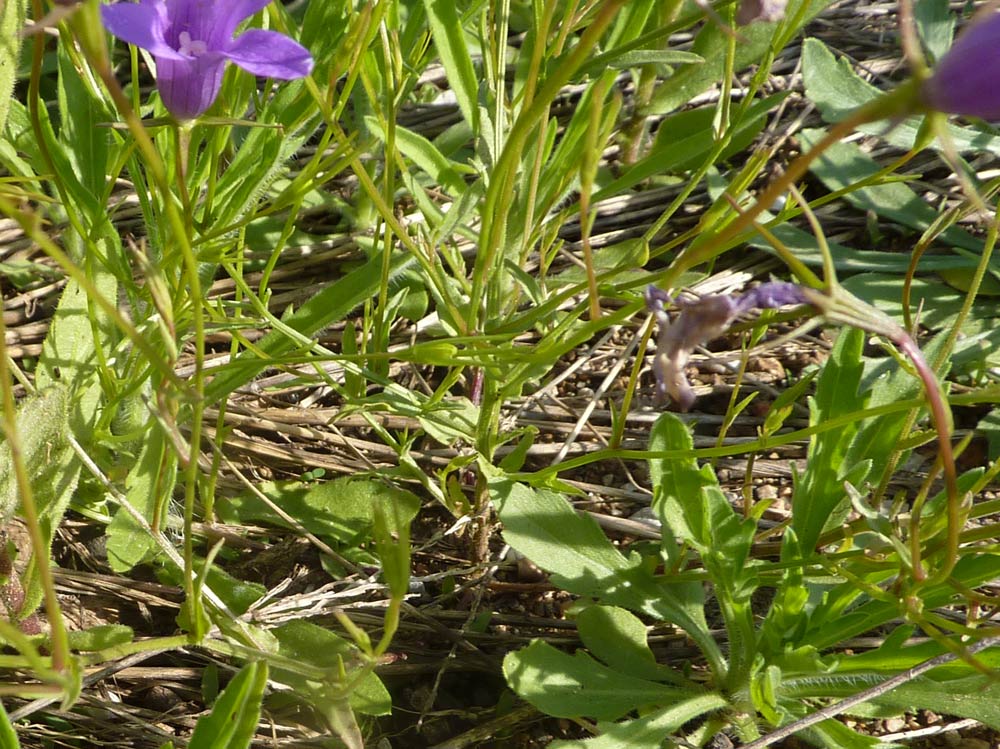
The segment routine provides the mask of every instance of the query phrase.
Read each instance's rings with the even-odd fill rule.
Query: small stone
[[[771,484],[764,484],[756,489],[756,495],[758,500],[772,500],[777,499],[778,495],[777,487]]]
[[[902,730],[906,725],[905,719],[898,717],[893,717],[885,720],[884,725],[886,732],[892,733],[896,733]]]

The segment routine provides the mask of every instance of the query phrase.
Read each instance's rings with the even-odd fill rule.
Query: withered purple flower
[[[270,0],[141,0],[137,3],[120,2],[101,7],[104,24],[112,34],[151,53],[155,59],[157,84],[164,106],[179,120],[194,119],[208,109],[218,96],[226,62],[231,61],[254,75],[285,80],[305,77],[312,71],[313,61],[310,52],[289,37],[273,31],[249,29],[234,39],[233,34],[240,23],[269,4]]]
[[[768,22],[775,22],[784,19],[787,0],[741,0],[736,18],[737,25],[743,26],[757,21]]]
[[[988,120],[1000,120],[1000,89],[996,86],[1000,77],[1000,13],[992,12],[973,22],[961,35],[940,61],[931,77],[925,81],[922,91],[925,102],[933,108],[947,113],[979,117]]]
[[[685,368],[694,348],[721,335],[738,316],[753,309],[774,308],[788,305],[809,303],[801,286],[784,282],[765,283],[742,295],[711,295],[688,301],[680,298],[673,300],[665,291],[650,285],[645,292],[646,307],[656,316],[660,330],[653,366],[658,396],[661,400],[669,395],[682,411],[688,411],[695,402],[695,395],[687,379]],[[665,304],[672,301],[681,309],[680,315],[672,322],[665,311]]]

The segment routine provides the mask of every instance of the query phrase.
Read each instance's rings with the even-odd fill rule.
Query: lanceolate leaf
[[[813,438],[810,443],[806,470],[796,483],[793,498],[793,526],[802,555],[808,556],[813,550],[822,531],[839,505],[847,499],[842,487],[843,481],[849,478],[855,483],[863,480],[867,470],[855,471],[855,466],[845,465],[844,461],[859,426],[857,423],[849,423],[837,429],[825,431]],[[811,423],[819,424],[844,414],[859,411],[864,407],[867,398],[858,392],[862,374],[861,354],[865,335],[856,328],[842,331],[818,381],[816,395],[810,405]]]
[[[190,749],[244,749],[249,746],[256,732],[264,689],[267,683],[268,670],[266,662],[253,662],[243,667],[222,692],[209,714],[199,719],[189,743]]]
[[[712,711],[722,709],[727,704],[724,698],[714,693],[707,693],[674,703],[633,720],[609,725],[599,724],[601,735],[590,739],[571,741],[556,741],[549,745],[550,749],[620,749],[624,747],[631,749],[658,749],[664,745],[664,739],[678,730],[686,723]]]

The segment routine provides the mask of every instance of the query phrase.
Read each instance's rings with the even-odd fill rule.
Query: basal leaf
[[[628,675],[602,665],[584,653],[569,655],[540,640],[535,640],[528,646],[506,656],[503,665],[504,676],[511,687],[520,696],[542,711],[555,717],[574,718],[589,717],[601,720],[616,720],[633,710],[648,706],[674,702],[692,695],[688,691]]]
[[[415,495],[378,480],[343,477],[327,482],[305,483],[295,482],[274,482],[261,485],[257,489],[309,531],[319,536],[334,539],[341,544],[357,544],[370,539],[374,522],[375,506],[380,505],[390,523],[389,532],[397,533],[396,519],[407,525],[418,512],[420,501]],[[231,499],[219,499],[219,513],[229,522],[243,523],[264,521],[282,527],[289,527],[288,523],[254,493],[247,492]]]
[[[616,671],[651,680],[676,680],[675,670],[659,663],[648,645],[646,625],[635,615],[623,608],[599,605],[591,605],[583,609],[576,617],[577,626],[580,637],[590,653]]]
[[[699,466],[696,458],[654,458],[649,461],[651,480],[654,490],[653,507],[659,512],[663,524],[699,551],[716,584],[733,590],[744,568],[754,534],[754,523],[739,518],[720,487],[711,466]],[[675,415],[668,412],[660,415],[650,432],[650,451],[693,451],[693,441],[689,428]],[[665,552],[670,555],[670,542],[665,539]]]
[[[598,525],[589,517],[578,515],[561,495],[545,490],[538,490],[504,479],[490,481],[490,492],[504,525],[504,537],[511,545],[553,576],[553,581],[568,591],[669,621],[686,631],[716,665],[720,664],[721,652],[708,630],[703,611],[703,591],[700,583],[675,583],[654,581],[647,571],[643,569],[639,558],[626,559],[606,538]]]
[[[344,318],[351,310],[377,294],[381,279],[381,255],[377,253],[364,264],[323,289],[305,303],[284,321],[285,326],[301,336],[309,337],[333,322]],[[229,393],[248,382],[272,363],[271,359],[259,357],[254,351],[244,350],[228,367],[213,378],[205,388],[205,401],[210,404],[227,397]],[[257,343],[256,349],[268,357],[279,357],[303,346],[299,341],[280,330],[274,330]],[[394,276],[402,271],[413,261],[406,253],[393,256],[390,265],[390,274]]]
[[[90,80],[89,88],[83,77],[93,75],[89,69],[78,71],[70,59],[65,44],[59,44],[57,54],[59,74],[58,81],[58,97],[60,117],[60,139],[65,146],[65,153],[72,163],[81,185],[90,195],[99,196],[104,195],[111,130],[106,127],[97,127],[96,123],[112,122],[111,114],[96,94],[96,81]],[[107,215],[103,210],[90,217],[93,222],[101,221]]]
[[[880,94],[879,90],[858,76],[844,58],[837,59],[821,41],[811,38],[804,41],[802,57],[803,79],[808,98],[816,104],[826,121],[832,123],[841,121],[850,113]],[[918,137],[922,120],[916,117],[909,117],[887,129],[884,121],[859,126],[860,131],[877,136],[898,148],[911,149]],[[957,150],[995,152],[1000,146],[1000,137],[972,128],[948,125],[949,134]],[[920,0],[915,4],[932,3],[938,0]]]
[[[674,111],[719,81],[723,73],[729,39],[726,31],[720,29],[716,23],[706,23],[696,36],[691,52],[700,56],[706,62],[689,64],[679,67],[673,76],[660,85],[646,110],[646,114],[664,114]],[[739,29],[741,41],[736,47],[735,69],[740,70],[759,61],[771,46],[776,27],[774,23],[756,23]],[[806,22],[830,4],[830,0],[812,0],[802,21]],[[786,15],[791,16],[794,11],[790,7]]]
[[[855,185],[876,175],[882,168],[855,144],[840,142],[833,145],[814,161],[811,170],[831,192],[848,188],[845,198],[850,204],[863,211],[872,211],[877,215],[918,231],[923,231],[938,218],[938,212],[904,183],[895,181],[854,189]],[[940,233],[940,240],[968,250],[977,251],[981,248],[981,240],[972,236],[964,230],[952,225]],[[811,147],[822,137],[823,132],[819,130],[804,130],[799,135],[805,147]]]
[[[255,735],[260,715],[260,708],[268,676],[268,668],[266,662],[252,662],[243,667],[224,689],[209,714],[199,718],[189,743],[190,749],[246,749]]]
[[[280,626],[272,631],[279,643],[279,653],[286,657],[337,673],[342,665],[350,663],[357,653],[355,646],[328,629],[302,620],[296,620]],[[381,681],[374,673],[365,673],[359,680],[357,672],[353,674],[349,666],[348,675],[352,685],[346,697],[354,711],[369,715],[387,715],[391,710],[391,697]],[[301,687],[305,693],[307,679],[288,671],[275,669],[274,678],[288,684]]]
[[[638,718],[613,724],[599,724],[600,735],[590,739],[569,741],[556,741],[549,744],[550,749],[635,749],[658,749],[664,745],[664,739],[677,731],[685,724],[707,713],[724,708],[727,704],[725,699],[718,694],[707,693],[702,695],[694,696],[653,711]]]
[[[0,703],[0,745],[6,749],[20,749],[20,743],[16,732],[2,703]]]

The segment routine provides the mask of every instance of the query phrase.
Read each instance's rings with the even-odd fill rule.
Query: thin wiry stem
[[[744,745],[739,749],[763,749],[796,733],[826,720],[831,719],[855,706],[879,697],[937,667],[951,662],[961,657],[955,653],[946,653],[930,659],[882,682],[841,701],[820,709],[804,718],[794,721],[759,739]],[[991,636],[971,645],[965,650],[969,654],[973,654],[1000,643],[1000,636]]]

